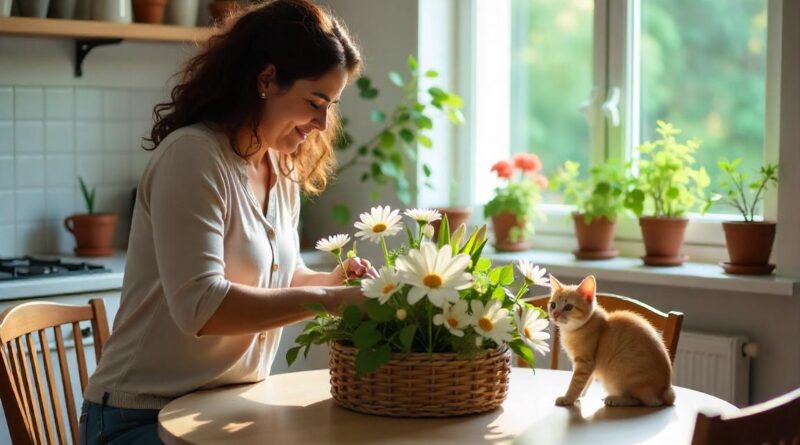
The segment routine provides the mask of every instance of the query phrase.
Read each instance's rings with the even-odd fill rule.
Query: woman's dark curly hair
[[[331,14],[307,0],[275,0],[248,7],[229,19],[227,26],[208,40],[200,54],[190,60],[179,74],[180,81],[172,90],[170,100],[154,107],[155,124],[146,140],[152,144],[147,150],[153,150],[172,132],[179,128],[201,122],[226,134],[235,152],[244,159],[253,152],[252,147],[260,145],[257,126],[261,119],[262,105],[257,84],[259,75],[270,63],[276,67],[276,82],[280,87],[289,88],[298,80],[319,78],[335,67],[346,69],[349,80],[358,77],[362,64],[360,53],[347,31]],[[338,115],[332,110],[328,115],[327,131],[313,133],[292,155],[281,155],[280,168],[286,176],[295,171],[295,178],[307,194],[317,194],[322,191],[335,167],[332,142],[339,128]],[[242,128],[253,128],[251,147],[238,147],[235,134]]]

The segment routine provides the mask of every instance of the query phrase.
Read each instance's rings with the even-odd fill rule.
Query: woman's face
[[[285,154],[293,153],[304,140],[315,131],[322,131],[326,129],[329,110],[337,104],[347,81],[347,74],[344,69],[335,68],[317,79],[312,80],[306,79],[297,80],[289,89],[282,89],[274,82],[269,82],[270,74],[274,75],[274,67],[269,67],[262,73],[261,92],[265,94],[263,115],[259,131],[262,139],[269,147]]]

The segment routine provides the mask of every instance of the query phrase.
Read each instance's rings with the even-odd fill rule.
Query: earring
[[[266,94],[265,92],[261,92],[260,96],[262,99],[266,99]]]

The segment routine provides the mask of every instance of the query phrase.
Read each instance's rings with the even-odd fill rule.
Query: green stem
[[[752,206],[749,212],[750,217],[749,221],[751,222],[754,221],[754,216],[756,208],[756,206],[759,200],[761,194],[765,188],[766,184],[766,180],[765,180],[763,181],[762,181],[760,186],[756,193],[753,201]],[[746,220],[747,222],[747,217]]]
[[[393,265],[390,260],[388,249],[386,244],[385,237],[381,236],[381,242],[384,253],[385,259],[385,264],[389,267],[393,266]]]
[[[334,254],[336,257],[342,272],[344,276],[343,283],[344,285],[348,285],[350,284],[350,280],[348,278],[347,272],[345,269],[343,262],[341,258],[340,252]]]
[[[528,281],[526,278],[525,282],[520,288],[515,296],[514,301],[515,305],[518,302],[522,295],[524,295],[527,291],[529,287],[528,286]]]

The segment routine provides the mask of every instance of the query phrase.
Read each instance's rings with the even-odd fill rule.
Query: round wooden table
[[[602,402],[603,392],[601,385],[595,383],[575,408],[555,407],[554,400],[565,392],[571,377],[571,372],[540,369],[514,368],[511,375],[509,396],[500,409],[483,414],[441,419],[421,419],[393,418],[361,414],[335,406],[330,394],[328,369],[276,375],[256,384],[240,385],[195,392],[175,400],[163,408],[159,415],[159,436],[167,445],[283,443],[292,444],[343,443],[425,444],[444,443],[600,444],[615,443],[690,444],[697,411],[716,414],[736,410],[733,405],[704,393],[676,387],[676,406],[657,408],[631,407],[605,407]]]

